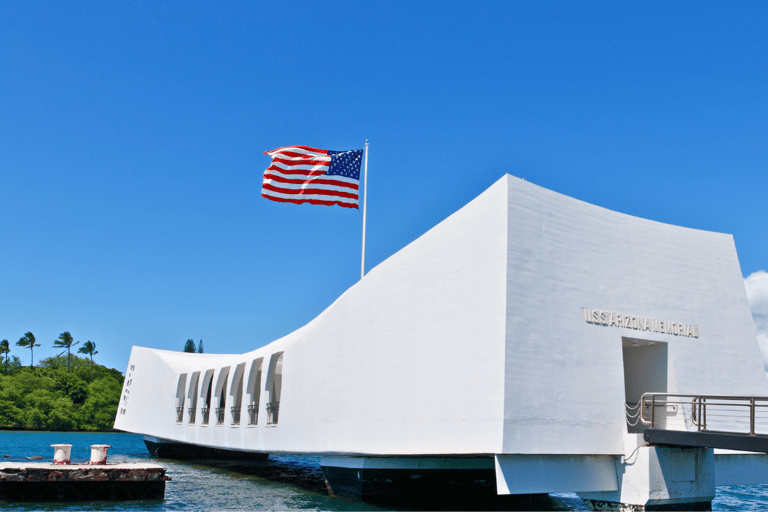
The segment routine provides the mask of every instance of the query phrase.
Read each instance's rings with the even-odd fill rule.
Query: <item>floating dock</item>
[[[0,463],[0,500],[9,501],[75,501],[164,499],[165,482],[171,479],[165,475],[166,468],[158,464],[135,463],[110,464],[106,465],[37,463]]]

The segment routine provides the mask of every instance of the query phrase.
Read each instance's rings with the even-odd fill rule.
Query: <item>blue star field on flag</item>
[[[326,173],[326,176],[333,175],[338,175],[357,180],[359,180],[361,166],[363,154],[363,150],[335,151],[328,150],[328,154],[331,158],[329,169]]]

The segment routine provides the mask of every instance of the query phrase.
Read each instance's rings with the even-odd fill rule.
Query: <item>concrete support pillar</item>
[[[617,462],[618,490],[603,492],[582,492],[577,494],[594,510],[629,510],[633,511],[654,510],[711,510],[711,500],[715,497],[715,470],[713,450],[709,448],[693,448],[650,446],[639,446],[636,451],[627,458]]]

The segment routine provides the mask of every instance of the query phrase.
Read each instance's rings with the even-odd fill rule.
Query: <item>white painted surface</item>
[[[715,471],[712,449],[700,448],[682,448],[641,446],[627,459],[617,460],[618,490],[599,492],[577,492],[582,499],[602,501],[638,506],[658,506],[711,501],[715,495]]]
[[[107,464],[107,459],[108,449],[111,448],[111,445],[95,444],[91,446],[91,451],[89,463],[95,465],[103,465]]]
[[[503,403],[505,302],[506,190],[503,179],[473,202],[374,269],[307,326],[263,348],[241,355],[188,354],[134,347],[129,365],[124,396],[115,424],[120,429],[203,445],[272,452],[375,454],[490,454],[501,450]],[[246,372],[250,372],[251,361],[262,356],[265,366],[273,354],[284,351],[282,388],[278,426],[266,426],[266,404],[270,401],[267,370],[262,374],[259,425],[250,428],[244,418],[239,426],[233,428],[228,402],[223,426],[216,426],[212,410],[209,426],[202,426],[199,410],[196,425],[187,425],[188,411],[180,425],[175,422],[176,389],[180,374],[215,369],[212,381],[216,383],[222,368],[247,362]]]
[[[115,428],[206,446],[276,453],[284,452],[372,456],[535,455],[622,456],[637,447],[637,436],[627,436],[624,409],[625,387],[622,339],[627,338],[666,343],[668,358],[666,381],[669,392],[768,395],[768,390],[732,236],[656,223],[606,210],[506,175],[472,202],[372,270],[306,326],[262,348],[240,355],[190,354],[133,347]],[[194,383],[193,372],[200,372],[199,387],[210,369],[214,389],[222,370],[244,363],[250,381],[252,361],[262,359],[258,426],[247,425],[250,386],[244,386],[240,426],[231,425],[232,396],[228,393],[224,424],[217,426],[213,409],[209,425],[201,425],[202,389],[197,393],[197,422],[175,422],[179,374],[188,373],[186,383]],[[698,338],[585,323],[582,307],[699,326]],[[278,352],[284,352],[279,424],[267,427],[268,363]]]
[[[738,452],[734,452],[726,450],[716,450],[714,456],[716,485],[746,485],[763,484],[768,483],[768,454],[760,453]]]
[[[500,495],[562,492],[595,491],[618,491],[618,485],[615,457],[611,456],[597,455],[496,455],[495,460],[497,491]]]
[[[740,394],[768,394],[768,381],[763,373],[732,236],[661,224],[603,209],[509,177],[508,190],[507,310],[504,439],[502,453],[552,453],[623,454],[622,434],[625,430],[622,336],[667,342],[669,357],[669,392]],[[589,324],[582,319],[581,307],[700,325],[700,338],[694,338]]]
[[[50,446],[54,448],[54,453],[53,460],[55,464],[69,464],[72,446],[71,444],[54,444]]]

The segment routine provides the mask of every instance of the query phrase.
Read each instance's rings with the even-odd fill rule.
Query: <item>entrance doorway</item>
[[[627,413],[627,427],[629,433],[642,433],[646,427],[639,421],[641,396],[645,393],[650,392],[667,393],[668,357],[668,344],[664,342],[623,337],[622,341],[625,385],[625,397]]]

